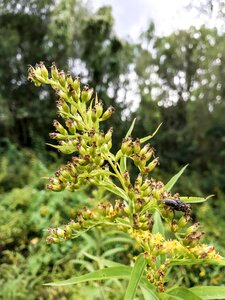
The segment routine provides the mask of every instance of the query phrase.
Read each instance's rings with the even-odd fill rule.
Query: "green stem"
[[[128,190],[124,182],[124,180],[122,176],[118,170],[117,167],[112,161],[108,155],[104,155],[105,159],[107,160],[114,171],[116,175],[116,176],[120,182],[123,188],[127,195]]]

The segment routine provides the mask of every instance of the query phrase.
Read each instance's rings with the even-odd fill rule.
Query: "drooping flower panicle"
[[[93,89],[86,85],[82,88],[79,75],[74,80],[70,73],[66,74],[58,70],[55,64],[52,65],[50,75],[44,64],[40,63],[34,68],[30,65],[28,78],[37,86],[48,84],[54,89],[58,97],[57,104],[58,115],[63,119],[63,124],[56,120],[52,123],[56,131],[50,134],[51,138],[58,141],[58,145],[50,145],[64,153],[73,155],[71,160],[66,165],[62,166],[55,172],[55,176],[49,178],[48,189],[55,191],[67,190],[74,191],[86,185],[94,185],[102,188],[114,194],[118,199],[113,204],[109,201],[102,202],[91,208],[85,207],[77,212],[76,217],[67,224],[57,228],[48,229],[49,235],[47,239],[47,243],[57,243],[74,238],[91,228],[98,226],[114,226],[130,235],[136,242],[145,256],[147,264],[146,274],[148,279],[157,286],[160,291],[164,290],[166,269],[176,260],[195,259],[209,259],[220,260],[221,258],[212,247],[200,243],[203,232],[199,231],[199,223],[191,224],[190,205],[181,201],[179,194],[172,195],[161,181],[156,180],[149,176],[158,163],[158,159],[155,155],[155,151],[149,143],[144,143],[150,138],[138,139],[133,140],[130,134],[124,138],[119,149],[115,155],[111,152],[113,128],[109,129],[106,133],[101,130],[100,123],[111,117],[114,112],[114,108],[110,107],[104,111],[103,104],[97,96],[93,96]],[[169,225],[173,238],[167,239],[160,233],[154,231],[155,213],[160,215],[164,222]],[[126,167],[126,158],[131,159],[140,172],[132,184],[130,174]],[[157,258],[162,256],[166,258],[160,264],[156,263]]]

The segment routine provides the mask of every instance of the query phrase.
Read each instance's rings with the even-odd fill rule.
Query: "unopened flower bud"
[[[103,106],[101,101],[99,101],[95,106],[96,111],[96,115],[98,119],[102,116],[103,110]]]
[[[66,76],[66,80],[68,85],[69,86],[73,87],[73,80],[71,74],[68,72]]]
[[[172,232],[177,232],[177,231],[179,228],[176,220],[174,220],[176,219],[172,220],[171,227]]]
[[[141,147],[140,148],[141,145],[140,140],[137,138],[134,142],[134,153],[138,153],[139,155],[140,151]]]
[[[80,76],[77,76],[73,83],[73,86],[77,94],[81,93],[80,92]]]
[[[58,237],[64,237],[64,230],[60,228],[55,228],[54,230],[54,234]]]
[[[76,121],[70,119],[66,119],[65,123],[67,127],[68,128],[70,133],[75,134],[77,129],[77,125]]]
[[[81,98],[82,102],[86,102],[85,103],[89,101],[91,98],[93,94],[93,89],[88,87],[87,84],[82,91],[81,94]]]
[[[104,113],[101,119],[101,121],[104,121],[111,117],[112,115],[115,111],[115,110],[111,105]]]
[[[136,188],[137,188],[141,187],[143,180],[143,178],[141,174],[139,173],[135,181],[135,185],[134,183],[135,187]]]
[[[192,233],[197,231],[199,229],[200,225],[200,223],[198,222],[196,223],[195,223],[191,226],[187,228],[186,233],[186,235],[188,235]]]
[[[115,160],[117,161],[121,158],[123,154],[121,149],[116,153]]]
[[[60,71],[58,74],[58,80],[60,84],[60,85],[64,87],[66,84],[66,77],[64,71]]]
[[[142,154],[146,154],[150,148],[151,147],[150,144],[146,144],[141,150],[139,154],[140,154],[140,157]]]
[[[60,239],[56,237],[50,236],[49,235],[46,239],[46,242],[49,244],[56,244],[60,243]]]
[[[41,76],[45,79],[47,80],[48,78],[48,71],[43,62],[40,62],[39,66],[41,71]]]
[[[91,111],[91,119],[94,124],[97,120],[96,108],[94,106]]]
[[[56,120],[53,121],[53,126],[55,127],[58,132],[64,135],[68,135],[68,133],[66,129]]]
[[[158,163],[159,159],[157,158],[156,158],[151,162],[150,162],[144,170],[143,173],[146,174],[147,174],[153,170]]]
[[[113,128],[111,127],[108,131],[105,136],[105,143],[108,143],[112,138]]]
[[[72,234],[72,230],[70,226],[69,225],[65,225],[63,229],[64,229],[64,237],[68,239],[71,238]]]
[[[47,189],[58,192],[63,190],[64,188],[63,184],[58,184],[60,183],[56,184],[49,184],[47,185]]]
[[[58,73],[59,73],[57,68],[54,62],[51,67],[51,75],[54,80],[58,80]]]
[[[151,149],[150,150],[146,152],[145,156],[146,158],[146,160],[147,162],[150,158],[151,160],[151,158],[154,153],[154,151],[155,150]]]
[[[178,221],[178,227],[182,228],[182,227],[186,226],[189,220],[190,220],[190,216],[188,215],[183,215]]]
[[[57,133],[53,132],[55,133],[49,133],[49,137],[53,139],[60,140],[65,140],[66,139],[64,134]]]
[[[75,222],[74,220],[70,220],[68,224],[72,230],[79,230],[81,226],[80,225],[80,224]]]
[[[127,185],[125,186],[129,186],[130,184],[130,176],[128,171],[126,171],[123,176],[125,184]]]

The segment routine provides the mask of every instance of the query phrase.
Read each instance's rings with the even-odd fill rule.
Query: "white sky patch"
[[[94,0],[90,3],[95,10],[104,5],[110,5],[113,9],[113,15],[115,19],[115,30],[118,35],[128,39],[130,37],[135,40],[139,37],[140,33],[147,29],[151,20],[155,23],[156,31],[156,35],[167,35],[178,29],[187,29],[193,25],[198,27],[206,22],[207,17],[203,15],[198,15],[194,9],[190,10],[186,8],[190,1],[191,0],[131,0],[127,1],[119,0]],[[212,16],[212,21],[215,25],[213,18]]]
[[[90,5],[95,10],[104,5],[108,5],[112,6],[112,10],[115,21],[114,28],[117,35],[123,38],[130,39],[136,42],[142,32],[146,31],[151,21],[155,24],[155,32],[157,36],[170,35],[171,33],[180,29],[186,30],[192,26],[199,27],[204,24],[211,28],[216,27],[219,29],[224,30],[225,26],[223,19],[217,17],[219,10],[215,2],[211,16],[200,14],[199,11],[193,8],[189,9],[187,8],[189,4],[199,4],[199,1],[183,0],[131,0],[127,1],[121,0],[90,0]],[[122,90],[118,100],[119,101],[126,101],[131,105],[130,110],[135,111],[140,102],[140,96],[137,91],[138,89],[137,81],[132,80],[133,83],[130,87],[130,89],[125,96]],[[177,92],[171,90],[169,93],[169,98],[166,104],[171,105],[177,101]],[[182,84],[186,79],[181,76],[175,78],[175,84]],[[151,91],[153,98],[158,96],[158,90],[153,90]],[[153,83],[158,78],[149,78]],[[188,98],[188,95],[183,95],[184,98]],[[165,103],[163,102],[158,105],[165,105]],[[131,71],[131,76],[134,76]],[[152,77],[155,73],[153,71]]]

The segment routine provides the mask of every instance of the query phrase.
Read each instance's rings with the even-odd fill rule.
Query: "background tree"
[[[52,1],[1,1],[0,30],[0,79],[1,83],[0,92],[1,105],[0,120],[2,131],[1,139],[8,137],[12,142],[21,146],[34,147],[39,147],[43,138],[46,142],[49,125],[54,113],[52,100],[52,96],[48,90],[44,92],[37,92],[28,82],[26,77],[28,65],[43,60],[48,65],[56,61],[60,68],[69,69],[78,74],[87,75],[86,81],[101,84],[101,91],[97,88],[101,97],[107,98],[120,111],[118,120],[114,120],[117,126],[125,105],[119,105],[115,100],[120,89],[124,89],[127,80],[122,79],[122,75],[126,74],[132,55],[131,47],[127,42],[120,39],[113,33],[113,19],[111,10],[108,6],[102,8],[94,14],[80,1],[73,0],[67,1],[62,0],[58,2]]]

